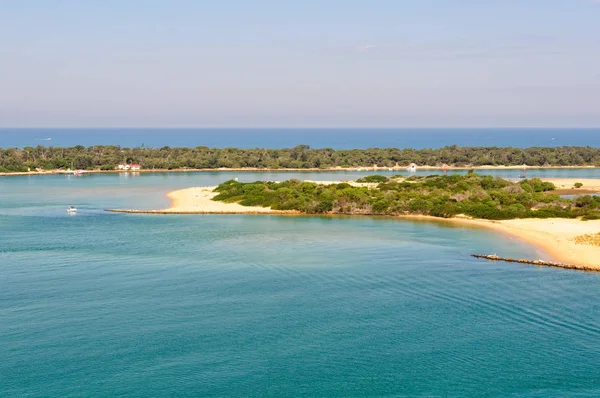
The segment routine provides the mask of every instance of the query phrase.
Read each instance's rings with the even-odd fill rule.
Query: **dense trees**
[[[280,169],[297,168],[362,167],[376,165],[382,167],[405,166],[411,163],[434,166],[449,165],[457,166],[510,165],[549,166],[589,165],[600,166],[600,148],[578,147],[527,148],[467,147],[452,146],[438,149],[423,149],[419,150],[394,148],[382,149],[377,148],[348,150],[312,149],[306,145],[300,145],[293,148],[281,149],[248,149],[226,148],[221,149],[204,147],[188,148],[122,148],[118,146],[96,146],[88,147],[78,146],[66,148],[37,146],[33,147],[0,149],[0,172],[21,171],[40,169],[48,170],[65,168],[80,169],[112,170],[117,164],[134,162],[139,163],[146,169],[211,168],[243,168],[247,167]]]
[[[465,175],[411,177],[405,180],[394,178],[366,178],[370,181],[385,179],[375,187],[353,186],[347,183],[324,185],[294,180],[279,183],[269,182],[241,183],[231,180],[217,187],[218,194],[213,200],[239,203],[248,206],[263,206],[278,210],[296,210],[310,214],[330,213],[335,214],[363,214],[386,215],[418,214],[440,217],[450,217],[461,214],[484,219],[541,218],[557,217],[566,218],[583,217],[587,219],[600,219],[600,197],[582,196],[573,201],[552,193],[555,188],[551,183],[545,183],[537,178],[514,183],[498,178],[469,173]]]

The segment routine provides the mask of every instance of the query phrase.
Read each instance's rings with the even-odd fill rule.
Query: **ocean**
[[[448,397],[503,396],[534,397],[561,396],[600,397],[600,274],[482,261],[469,257],[473,253],[495,253],[506,256],[536,258],[548,256],[534,247],[500,233],[439,222],[417,222],[390,218],[215,215],[194,216],[113,214],[103,210],[112,207],[159,208],[169,204],[163,194],[174,189],[213,184],[232,178],[232,172],[87,175],[79,178],[65,175],[0,177],[0,397],[136,397],[159,396],[196,397],[348,397],[417,396]],[[240,180],[301,178],[326,180],[340,178],[340,173],[239,173]],[[539,171],[547,173],[589,173],[578,169]],[[73,217],[65,210],[71,203],[80,209]],[[351,178],[361,173],[343,173]]]
[[[592,129],[431,129],[370,129],[366,128],[354,129],[287,129],[283,128],[261,129],[165,129],[138,128],[134,129],[51,129],[44,128],[22,129],[0,128],[0,148],[35,146],[39,145],[63,147],[79,145],[87,146],[98,145],[118,145],[124,147],[189,147],[204,146],[222,148],[226,147],[247,148],[287,148],[299,145],[309,145],[314,148],[361,149],[376,147],[383,148],[438,148],[451,145],[466,146],[532,147],[573,146],[585,146],[600,147],[600,128]]]

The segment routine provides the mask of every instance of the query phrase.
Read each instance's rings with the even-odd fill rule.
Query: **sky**
[[[600,0],[271,0],[168,0],[0,0],[0,127],[600,127]]]

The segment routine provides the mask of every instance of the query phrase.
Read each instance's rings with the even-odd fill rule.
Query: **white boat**
[[[67,212],[73,214],[73,213],[77,213],[77,208],[74,207],[74,206],[70,206],[67,208]]]

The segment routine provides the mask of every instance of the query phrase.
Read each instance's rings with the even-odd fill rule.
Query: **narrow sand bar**
[[[211,200],[219,193],[214,192],[215,186],[209,187],[194,187],[170,192],[166,195],[171,201],[171,206],[165,209],[155,210],[110,209],[111,212],[133,213],[156,214],[296,214],[299,212],[293,211],[278,211],[263,207],[257,207],[245,206],[235,203],[228,203]]]
[[[173,213],[178,214],[296,214],[299,212],[293,211],[276,211],[269,208],[252,206],[244,206],[237,203],[228,203],[211,200],[219,193],[214,192],[215,186],[210,187],[195,187],[171,192],[166,195],[172,202],[170,207],[166,209],[154,211],[153,212],[165,214]]]
[[[489,228],[515,237],[521,240],[539,247],[558,261],[569,264],[586,266],[600,269],[600,246],[574,242],[578,237],[580,241],[583,236],[600,234],[600,220],[584,221],[569,219],[522,219],[494,221],[465,218],[442,219],[428,216],[406,216],[406,218],[447,222],[457,225],[474,226]],[[196,187],[170,192],[167,196],[171,199],[172,203],[168,209],[143,211],[133,210],[115,210],[120,212],[165,214],[302,214],[295,211],[279,211],[268,208],[243,206],[236,203],[225,203],[212,200],[217,194],[214,187]],[[571,186],[575,182],[581,182],[586,186],[600,191],[600,180],[596,180],[544,179],[554,183],[558,186]],[[340,182],[327,181],[322,183],[328,184]]]
[[[552,183],[558,188],[556,193],[563,194],[577,195],[579,194],[583,195],[588,194],[600,193],[600,179],[588,179],[566,178],[542,178],[543,181]],[[575,183],[580,183],[584,185],[579,188],[574,188]]]
[[[544,181],[553,183],[558,189],[566,189],[573,188],[576,183],[581,183],[584,185],[580,189],[584,189],[595,190],[600,192],[600,179],[592,179],[570,178],[540,178]]]

